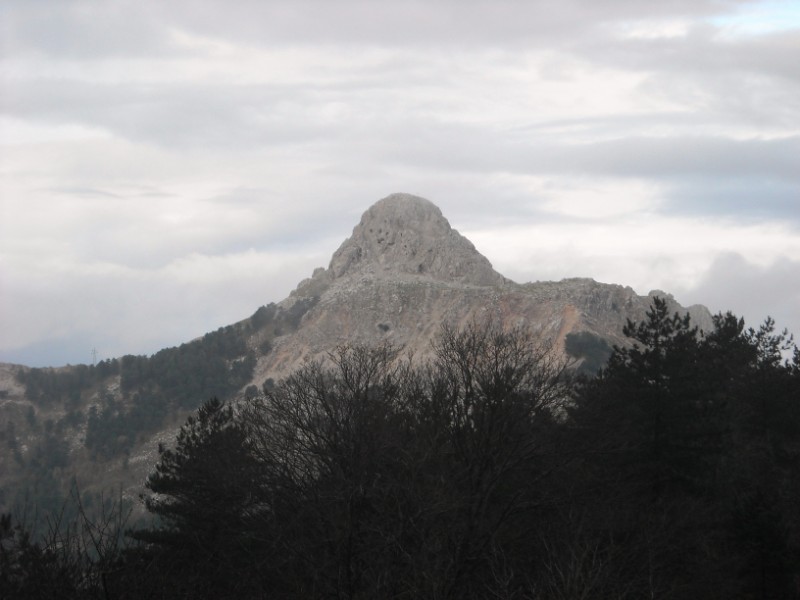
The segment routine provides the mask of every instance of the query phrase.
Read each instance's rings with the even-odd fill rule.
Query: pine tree
[[[248,569],[247,565],[258,559],[257,542],[252,534],[254,521],[258,519],[263,508],[256,491],[258,464],[250,452],[245,428],[236,418],[232,407],[214,398],[202,405],[195,417],[190,417],[178,435],[175,450],[159,447],[160,461],[144,485],[153,493],[145,499],[147,509],[158,518],[156,527],[133,532],[132,537],[147,543],[158,567],[164,568],[167,562],[179,588],[190,591],[199,597],[224,597],[246,591],[259,584],[257,568]]]

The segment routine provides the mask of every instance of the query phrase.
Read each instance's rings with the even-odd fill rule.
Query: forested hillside
[[[83,505],[93,511],[113,489],[118,493],[121,481],[136,482],[147,475],[132,470],[142,467],[149,470],[153,464],[129,465],[130,457],[152,442],[152,437],[165,430],[175,429],[210,396],[230,401],[252,381],[257,353],[268,352],[271,341],[276,335],[291,332],[298,324],[298,311],[284,311],[271,304],[260,308],[248,319],[207,334],[193,341],[146,356],[127,355],[117,359],[103,360],[94,365],[78,365],[55,369],[14,367],[13,384],[22,390],[15,399],[7,390],[2,390],[4,426],[0,430],[0,440],[4,447],[0,455],[0,511],[41,515],[51,514],[74,504],[68,501],[76,486],[81,489]],[[37,519],[37,532],[43,532],[42,519]]]
[[[606,366],[595,376],[577,375],[560,353],[523,330],[505,330],[490,323],[440,331],[429,360],[417,360],[390,344],[340,346],[323,361],[311,362],[240,403],[209,400],[183,426],[174,446],[163,447],[144,500],[153,520],[125,531],[125,507],[111,502],[100,519],[56,523],[44,541],[34,542],[16,516],[3,518],[0,593],[3,597],[122,598],[725,598],[797,598],[800,566],[800,354],[787,334],[776,332],[770,319],[754,331],[733,314],[717,315],[712,331],[700,331],[657,298],[643,321],[625,327],[630,344],[613,348]]]

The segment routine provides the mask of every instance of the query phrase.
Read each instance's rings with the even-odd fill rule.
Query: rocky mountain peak
[[[396,193],[378,201],[365,212],[352,234],[334,254],[328,272],[335,279],[354,274],[388,275],[411,274],[444,281],[475,285],[500,285],[505,279],[494,271],[489,261],[476,250],[472,243],[453,229],[438,207],[426,199],[408,194]]]

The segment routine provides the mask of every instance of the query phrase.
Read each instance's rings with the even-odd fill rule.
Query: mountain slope
[[[622,329],[628,319],[641,321],[655,294],[668,299],[671,311],[689,312],[700,329],[711,329],[710,312],[700,305],[685,309],[662,291],[639,297],[631,288],[581,279],[517,284],[499,275],[469,241],[452,228],[439,209],[429,201],[409,194],[393,194],[371,206],[333,256],[327,269],[319,268],[282,302],[261,307],[251,317],[176,348],[166,349],[150,357],[129,356],[95,365],[43,370],[0,364],[0,415],[5,426],[0,433],[0,511],[7,510],[29,491],[33,498],[47,497],[51,510],[66,495],[70,478],[74,475],[82,489],[96,492],[122,481],[129,497],[136,498],[146,476],[156,463],[158,442],[171,443],[175,429],[209,394],[238,398],[269,380],[285,376],[307,359],[321,356],[343,342],[372,344],[389,341],[424,357],[443,323],[458,328],[474,320],[490,320],[498,326],[528,328],[576,358],[588,370],[597,369],[611,345],[625,343]]]

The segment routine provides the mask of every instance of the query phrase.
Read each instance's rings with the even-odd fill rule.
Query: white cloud
[[[777,224],[746,225],[731,223],[720,223],[714,220],[656,216],[643,212],[629,214],[617,219],[537,223],[533,222],[488,230],[464,230],[465,234],[501,273],[519,282],[554,279],[578,276],[591,277],[601,282],[629,285],[643,295],[653,289],[683,291],[699,288],[715,261],[721,256],[738,253],[748,257],[754,267],[762,268],[789,257],[800,262],[800,239],[792,228]],[[694,293],[695,302],[703,303]]]
[[[544,211],[582,220],[602,219],[606,221],[639,212],[651,212],[659,206],[661,193],[657,185],[648,181],[626,180],[602,180],[592,179],[586,180],[561,178],[556,188],[551,179],[538,190],[533,192],[544,200],[538,205]]]
[[[691,20],[657,20],[653,21],[644,21],[622,22],[616,29],[622,38],[651,40],[658,39],[682,38],[687,36],[691,30],[693,23]]]

